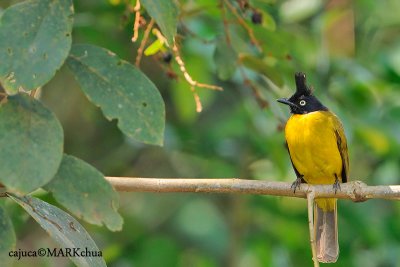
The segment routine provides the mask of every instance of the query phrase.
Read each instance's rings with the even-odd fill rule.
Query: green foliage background
[[[64,129],[65,152],[85,160],[108,176],[171,177],[233,177],[290,181],[295,179],[284,145],[282,124],[289,115],[288,110],[275,103],[276,98],[290,95],[294,88],[293,75],[296,70],[306,72],[316,94],[343,122],[348,139],[352,180],[361,180],[369,184],[399,184],[400,174],[400,85],[400,2],[392,0],[323,1],[319,0],[281,1],[253,0],[250,4],[264,12],[265,25],[251,25],[250,12],[245,14],[246,20],[262,44],[263,53],[255,52],[246,33],[237,26],[232,26],[232,41],[236,54],[247,68],[246,73],[256,85],[261,98],[270,104],[266,109],[260,108],[253,92],[244,84],[238,70],[233,69],[232,52],[217,44],[223,55],[215,56],[216,42],[204,43],[201,39],[186,35],[179,25],[177,33],[186,36],[181,42],[181,52],[189,72],[196,80],[224,86],[223,92],[198,89],[205,111],[196,114],[192,93],[183,78],[170,79],[162,67],[164,63],[156,56],[143,58],[142,69],[160,90],[166,106],[166,125],[164,147],[145,145],[129,139],[120,132],[115,121],[107,121],[99,109],[88,101],[69,70],[63,67],[43,89],[42,100],[57,115]],[[305,200],[244,195],[179,194],[120,193],[120,212],[125,219],[122,232],[110,232],[105,228],[84,224],[104,254],[107,265],[112,266],[308,266],[312,265]],[[335,266],[400,266],[400,203],[392,201],[375,200],[362,203],[339,201],[339,227],[340,257]],[[124,1],[75,0],[74,42],[91,43],[113,51],[121,58],[134,63],[138,44],[131,44],[133,15],[126,16]],[[218,40],[224,32],[220,9],[214,0],[182,1],[180,5],[181,21],[204,40]],[[10,209],[18,239],[17,248],[30,249],[56,246],[39,227],[27,222],[31,220],[18,207]],[[38,266],[71,265],[68,259],[26,259],[16,262],[15,266]],[[17,1],[1,1],[0,7],[5,8]],[[53,202],[50,195],[42,195],[44,199]]]

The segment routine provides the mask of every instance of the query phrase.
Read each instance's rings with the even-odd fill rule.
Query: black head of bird
[[[306,114],[315,111],[328,110],[313,94],[311,88],[307,86],[306,81],[306,74],[300,72],[295,73],[296,91],[290,98],[281,98],[276,101],[287,105],[290,107],[291,113],[296,114]]]

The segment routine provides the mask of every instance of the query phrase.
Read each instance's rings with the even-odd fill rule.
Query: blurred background
[[[43,88],[41,98],[58,116],[65,131],[65,152],[87,161],[108,176],[219,178],[231,177],[285,181],[292,182],[295,178],[284,144],[283,126],[290,114],[288,108],[275,102],[277,98],[290,96],[294,90],[294,71],[307,72],[308,81],[321,101],[341,118],[348,138],[351,180],[360,180],[371,185],[400,184],[400,0],[333,0],[329,1],[315,0],[290,1],[256,0],[245,1],[179,0],[180,14],[177,41],[188,71],[197,81],[223,86],[223,93],[198,88],[204,111],[197,113],[193,95],[174,61],[168,62],[168,48],[150,57],[143,56],[141,68],[157,86],[166,104],[165,147],[144,145],[129,139],[118,130],[115,121],[107,121],[99,109],[87,100],[68,69],[62,68],[51,82]],[[120,193],[120,211],[125,220],[122,232],[114,232],[82,222],[103,252],[108,266],[150,266],[209,267],[312,266],[307,219],[306,201],[301,199],[247,195]],[[337,263],[330,266],[400,266],[400,202],[375,200],[362,203],[341,200],[338,205],[340,255]],[[75,43],[92,43],[114,51],[122,58],[134,63],[139,44],[131,42],[134,15],[129,10],[136,1],[110,0],[74,1],[76,13],[73,36]],[[12,205],[11,210],[18,238],[17,248],[32,249],[56,246],[42,229],[18,207]],[[40,259],[24,258],[14,266],[73,266],[68,259]],[[259,42],[261,51],[251,44],[249,28]],[[5,8],[19,1],[1,0],[0,7]],[[231,6],[248,26],[247,31],[240,23]],[[52,202],[51,195],[42,194],[42,198]],[[225,42],[227,32],[231,43]],[[148,22],[150,18],[142,11],[144,17]]]

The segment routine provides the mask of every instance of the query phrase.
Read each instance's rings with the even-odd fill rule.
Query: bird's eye
[[[304,100],[302,100],[298,103],[302,106],[305,106],[306,105],[306,101]]]

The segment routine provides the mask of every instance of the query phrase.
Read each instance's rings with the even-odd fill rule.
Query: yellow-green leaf
[[[157,39],[150,45],[145,49],[144,54],[146,56],[150,56],[155,54],[159,52],[163,46],[165,44],[158,39]]]

